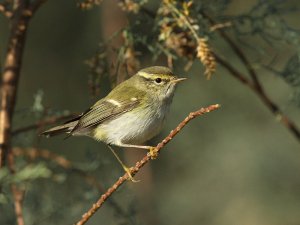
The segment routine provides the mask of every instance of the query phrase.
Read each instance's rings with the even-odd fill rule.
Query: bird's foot
[[[158,152],[156,147],[150,147],[149,150],[148,154],[151,158],[152,159],[156,159],[158,156]]]
[[[135,183],[140,182],[140,180],[135,180],[132,175],[131,170],[131,168],[124,166],[123,167],[124,171],[127,173],[128,177],[127,179],[130,180]]]

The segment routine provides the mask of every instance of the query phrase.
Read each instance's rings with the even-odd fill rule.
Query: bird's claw
[[[152,147],[150,148],[149,149],[148,155],[152,158],[150,159],[156,159],[158,156],[158,152],[156,148],[157,147]]]
[[[140,182],[140,180],[135,180],[132,175],[131,173],[131,169],[127,167],[123,167],[128,176],[128,178],[127,179],[135,183]]]

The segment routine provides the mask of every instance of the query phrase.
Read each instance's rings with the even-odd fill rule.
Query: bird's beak
[[[188,78],[178,78],[174,80],[171,82],[176,83],[186,80]]]

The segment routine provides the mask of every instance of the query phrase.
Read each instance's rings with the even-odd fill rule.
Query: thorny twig
[[[115,191],[124,183],[128,180],[128,174],[126,173],[116,181],[98,200],[82,217],[76,224],[77,225],[82,225],[86,223],[96,212]],[[191,112],[175,129],[171,131],[169,135],[158,144],[157,144],[156,148],[156,152],[159,153],[166,144],[172,140],[181,130],[185,125],[193,119],[204,114],[217,109],[221,106],[218,104],[214,104],[216,105],[211,105],[194,112]],[[144,158],[137,162],[135,166],[131,168],[131,172],[132,176],[136,176],[134,175],[146,164],[151,160],[151,155],[147,154]]]

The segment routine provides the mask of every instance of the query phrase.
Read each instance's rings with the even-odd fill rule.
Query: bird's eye
[[[162,79],[160,78],[156,78],[155,81],[157,83],[161,83]]]

